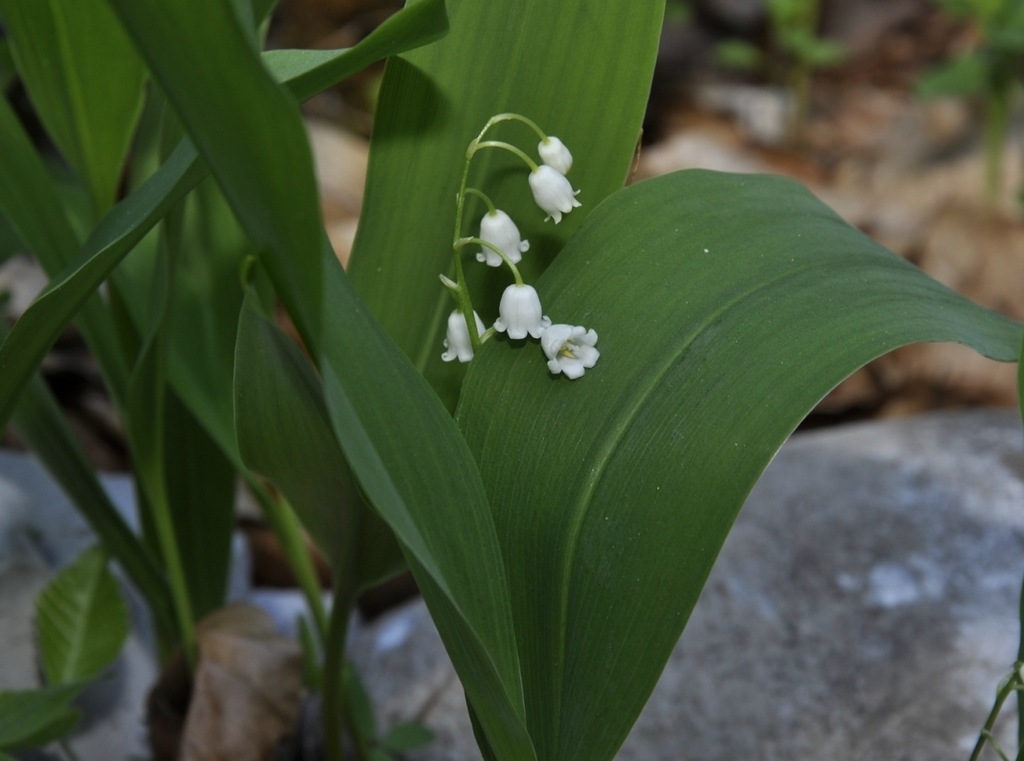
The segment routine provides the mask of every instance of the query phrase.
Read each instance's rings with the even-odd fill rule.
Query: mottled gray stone
[[[745,758],[773,761],[826,758],[840,761],[965,758],[991,705],[997,683],[1010,669],[1017,650],[1017,605],[1024,565],[1024,491],[1020,420],[1014,412],[944,413],[797,435],[783,448],[754,491],[729,538],[689,624],[649,704],[617,758],[621,761],[710,761]],[[423,606],[415,603],[356,633],[354,652],[386,722],[419,718],[437,731],[437,743],[408,757],[417,761],[478,760],[460,690]]]

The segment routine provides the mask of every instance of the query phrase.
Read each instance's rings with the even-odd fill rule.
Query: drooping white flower
[[[598,337],[593,329],[588,330],[581,326],[574,326],[563,324],[556,324],[546,328],[541,337],[541,345],[548,359],[548,368],[554,374],[564,373],[569,379],[581,378],[587,368],[593,368],[601,354],[595,347]]]
[[[507,287],[503,293],[499,307],[499,317],[493,325],[498,332],[506,332],[511,339],[522,339],[528,335],[538,339],[545,329],[551,325],[550,319],[542,314],[542,309],[538,294],[532,286],[514,284]]]
[[[560,223],[563,214],[567,214],[574,208],[581,206],[574,196],[580,191],[573,191],[572,187],[566,177],[554,168],[546,164],[542,164],[529,175],[529,183],[537,205],[548,215],[545,219],[552,218],[556,224]]]
[[[500,210],[496,210],[485,214],[480,223],[480,238],[494,245],[504,252],[513,264],[518,263],[522,259],[522,254],[529,249],[529,242],[521,239],[519,230],[508,214]],[[501,266],[504,262],[499,255],[491,249],[485,247],[475,255],[477,260],[493,267]]]
[[[571,154],[567,148],[559,138],[552,136],[548,136],[538,144],[538,152],[543,163],[550,166],[563,175],[567,175],[571,168],[573,159]]]
[[[449,316],[447,326],[446,338],[443,343],[447,350],[442,355],[443,361],[450,362],[457,358],[459,362],[466,363],[473,358],[474,352],[467,324],[463,314],[458,310],[453,310]],[[483,323],[474,310],[474,318],[475,318],[478,335],[484,334],[485,329]]]

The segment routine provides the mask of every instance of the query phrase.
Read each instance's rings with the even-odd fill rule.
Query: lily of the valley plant
[[[552,374],[564,373],[567,378],[576,379],[595,365],[600,354],[596,348],[597,332],[577,326],[555,324],[545,315],[536,288],[524,282],[517,265],[530,247],[529,241],[522,240],[519,228],[507,213],[497,208],[491,198],[480,189],[466,186],[470,163],[478,151],[489,148],[508,151],[522,160],[530,170],[529,186],[537,206],[548,215],[544,219],[560,223],[563,215],[581,206],[566,175],[573,165],[572,154],[559,138],[547,135],[531,120],[519,114],[505,113],[491,117],[468,147],[456,205],[456,226],[453,250],[455,281],[442,274],[441,280],[458,306],[449,316],[442,360],[469,362],[481,345],[496,333],[504,333],[511,339],[539,338]],[[485,329],[473,305],[462,267],[462,252],[469,244],[482,246],[475,259],[492,267],[508,266],[515,281],[504,290],[500,300],[498,317],[491,328]],[[504,121],[518,121],[533,129],[541,139],[536,148],[542,163],[538,164],[518,147],[507,142],[483,139],[489,129]],[[462,237],[460,232],[465,204],[468,196],[478,196],[489,207],[480,222],[479,237]]]

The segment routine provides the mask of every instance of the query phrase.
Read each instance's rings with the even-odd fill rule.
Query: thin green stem
[[[474,188],[465,188],[465,195],[474,195],[482,199],[488,207],[488,213],[495,214],[497,210],[495,205],[488,195]]]
[[[481,337],[477,327],[475,314],[461,262],[461,249],[469,242],[477,243],[497,253],[510,268],[518,285],[523,285],[521,275],[505,253],[491,243],[478,238],[462,238],[462,232],[466,196],[475,194],[486,202],[490,213],[496,213],[496,208],[490,198],[477,189],[467,187],[469,169],[472,158],[481,149],[498,149],[510,152],[517,156],[533,171],[537,171],[538,164],[518,147],[502,141],[483,141],[484,134],[494,125],[504,121],[516,120],[533,129],[543,141],[547,136],[533,121],[518,114],[508,112],[496,115],[490,118],[477,136],[467,147],[465,162],[457,196],[455,227],[453,239],[453,249],[455,288],[448,286],[466,322],[467,329],[474,352],[479,350],[488,333]]]
[[[477,327],[475,313],[466,283],[458,246],[456,246],[454,259],[456,279],[458,289],[455,297],[458,308],[466,322],[468,332],[474,352],[482,346],[482,340]]]
[[[316,629],[318,642],[322,647],[326,639],[328,627],[328,616],[323,602],[322,591],[301,524],[291,506],[282,498],[275,498],[260,484],[250,477],[247,481],[250,491],[260,504],[262,511],[278,541],[310,609]]]
[[[1005,702],[1011,693],[1023,686],[1020,679],[1019,668],[1019,662],[1014,667],[1014,671],[999,687],[994,704],[980,732],[969,761],[978,761],[986,743],[991,738],[992,730]]]
[[[1024,584],[1023,582],[1019,600],[1019,641],[1017,659],[1015,666],[1016,677],[1019,683],[1024,684],[1024,676],[1021,672],[1024,661]],[[1024,758],[1024,694],[1018,689],[1017,698],[1018,728],[1017,726],[1018,749],[1017,760]]]
[[[457,303],[458,308],[466,322],[468,332],[474,352],[478,350],[482,343],[476,324],[475,314],[469,292],[461,262],[459,242],[461,235],[469,169],[473,154],[473,147],[479,139],[472,142],[467,150],[463,171],[457,196],[455,228],[453,239],[453,253],[456,288],[453,295]]]
[[[473,237],[460,238],[456,243],[456,247],[460,248],[470,244],[477,244],[490,250],[497,254],[510,269],[517,285],[523,286],[524,282],[517,268],[505,252],[499,247],[493,243],[484,239]]]
[[[325,750],[327,761],[345,761],[343,726],[348,727],[353,736],[357,761],[368,761],[360,752],[364,743],[359,742],[350,714],[344,683],[345,655],[348,627],[355,591],[336,578],[336,587],[327,632],[325,655],[323,701],[322,717],[325,741]]]
[[[510,152],[517,156],[526,163],[532,172],[538,171],[538,164],[526,153],[514,145],[501,141],[483,141],[471,144],[468,154],[470,159],[477,151],[484,149],[498,149]]]
[[[1008,87],[1000,83],[992,87],[985,106],[985,126],[984,131],[985,153],[985,185],[986,201],[990,204],[994,203],[998,196],[1002,179],[1002,162],[1009,117],[1009,98]]]
[[[493,126],[501,122],[508,121],[518,121],[528,126],[543,140],[548,139],[546,133],[534,122],[528,118],[519,114],[510,112],[506,112],[491,117],[482,129],[475,142],[481,141],[485,133]]]
[[[159,547],[166,566],[173,600],[182,639],[182,646],[190,671],[195,667],[197,657],[193,610],[188,589],[187,580],[166,497],[166,491],[161,477],[161,484],[150,496],[150,507],[156,528]]]

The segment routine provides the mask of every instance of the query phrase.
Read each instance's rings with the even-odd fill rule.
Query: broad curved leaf
[[[552,320],[596,328],[602,357],[579,381],[550,375],[537,342],[490,341],[471,363],[457,418],[477,459],[488,492],[508,571],[532,734],[535,716],[557,716],[544,759],[610,759],[635,721],[688,617],[717,554],[748,492],[786,437],[820,398],[847,375],[876,356],[912,341],[958,341],[998,360],[1016,360],[1023,327],[956,295],[849,226],[796,183],[781,179],[692,171],[654,179],[623,190],[595,210],[536,286]]]

